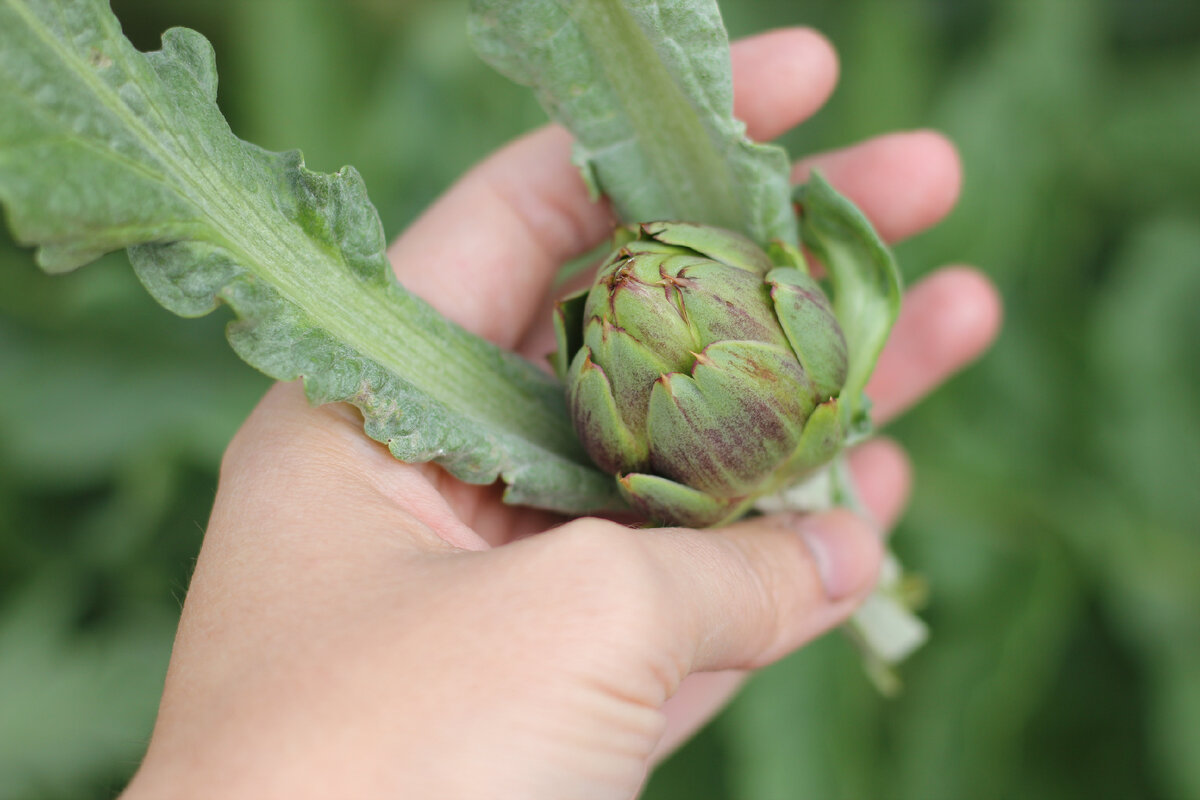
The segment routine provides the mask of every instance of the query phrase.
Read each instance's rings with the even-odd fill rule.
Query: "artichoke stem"
[[[897,558],[889,550],[886,554],[878,586],[842,629],[860,651],[867,676],[884,696],[895,696],[903,687],[895,667],[928,640],[928,627],[914,612],[924,593],[913,589],[922,582],[918,578],[906,574]],[[780,493],[761,499],[755,507],[763,512],[794,511],[821,511],[837,506],[847,507],[858,513],[864,513],[844,456],[839,455],[831,464],[802,482]]]

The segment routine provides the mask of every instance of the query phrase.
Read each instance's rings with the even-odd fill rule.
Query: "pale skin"
[[[636,795],[651,768],[721,707],[749,671],[776,660],[844,621],[872,588],[881,555],[881,535],[902,512],[911,478],[899,446],[883,438],[858,447],[850,459],[871,519],[844,512],[758,518],[720,530],[638,530],[594,517],[574,520],[501,504],[499,488],[463,485],[433,466],[401,464],[363,434],[356,410],[341,406],[309,407],[295,383],[273,387],[234,438],[224,458],[216,501],[186,600],[157,721],[144,762],[125,798],[488,798],[626,800]],[[559,264],[601,242],[612,229],[609,212],[592,202],[569,160],[567,134],[551,126],[512,143],[467,174],[398,239],[389,252],[400,282],[466,328],[537,360],[552,348],[548,308],[551,278]],[[880,424],[895,416],[985,349],[999,327],[999,303],[987,280],[967,267],[947,267],[912,287],[869,389]],[[936,223],[955,202],[961,173],[954,149],[937,133],[911,132],[885,136],[806,160],[795,168],[798,180],[814,165],[864,210],[885,237],[895,241]],[[836,84],[837,62],[829,43],[810,30],[791,28],[740,42],[734,48],[736,110],[755,139],[771,139],[816,112]]]

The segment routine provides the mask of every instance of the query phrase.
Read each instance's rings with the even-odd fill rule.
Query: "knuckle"
[[[664,565],[656,556],[647,538],[656,533],[634,530],[616,523],[589,518],[574,521],[557,529],[548,537],[549,567],[556,582],[564,589],[563,596],[578,606],[575,610],[593,627],[626,634],[636,638],[660,627],[669,611],[671,595]]]

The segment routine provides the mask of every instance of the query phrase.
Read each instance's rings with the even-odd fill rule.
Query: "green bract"
[[[806,269],[801,254],[786,245],[773,245],[769,254],[743,235],[714,227],[674,222],[655,222],[622,231],[617,248],[603,264],[591,289],[564,299],[557,308],[558,349],[554,365],[566,383],[573,423],[590,456],[602,469],[616,476],[620,490],[635,508],[655,521],[699,527],[721,524],[742,514],[757,498],[783,488],[832,459],[845,438],[837,401],[848,374],[847,344],[827,297]]]

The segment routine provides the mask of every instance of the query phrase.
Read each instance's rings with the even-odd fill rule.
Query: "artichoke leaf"
[[[641,230],[656,240],[668,244],[683,247],[700,254],[709,260],[744,269],[755,274],[765,274],[775,266],[764,251],[754,242],[732,232],[694,223],[661,221],[641,224]]]
[[[621,417],[610,380],[603,370],[592,361],[590,351],[585,347],[577,353],[570,366],[568,377],[571,395],[575,429],[583,441],[594,445],[589,449],[595,462],[609,474],[627,472],[644,467],[648,460],[648,448],[645,438],[632,432]]]
[[[270,153],[235,137],[215,104],[217,79],[212,48],[203,36],[184,28],[166,31],[160,52],[140,53],[124,38],[117,20],[102,0],[0,0],[0,201],[17,242],[38,248],[35,259],[48,272],[77,268],[110,251],[127,248],[139,278],[161,305],[182,316],[199,316],[225,303],[236,315],[227,332],[234,349],[252,365],[280,381],[301,378],[312,402],[348,401],[363,411],[366,431],[404,461],[436,461],[462,480],[484,484],[500,478],[509,483],[507,500],[572,512],[622,506],[612,479],[592,467],[572,430],[560,385],[537,368],[452,324],[397,283],[386,259],[383,229],[358,175],[351,167],[327,176],[307,170],[299,153]]]
[[[814,403],[805,375],[785,348],[747,341],[743,342],[718,342],[706,347],[690,376],[672,372],[654,385],[650,396],[647,432],[654,471],[715,495],[760,495],[777,467],[787,458]]]
[[[843,416],[848,431],[861,434],[869,427],[868,402],[864,390],[899,312],[902,288],[900,273],[891,252],[859,209],[832,188],[819,173],[814,173],[808,182],[796,188],[794,196],[800,220],[803,244],[826,266],[832,284],[833,309],[844,334],[848,357],[847,378],[841,396]]]
[[[555,334],[556,348],[549,358],[552,368],[560,381],[565,381],[572,356],[583,346],[583,332],[584,312],[589,289],[585,288],[567,295],[556,303],[552,320]]]
[[[808,273],[792,267],[780,267],[770,272],[767,277],[776,316],[795,354],[814,383],[823,400],[843,393],[847,376],[848,362],[845,339],[828,300],[819,284]]]
[[[468,27],[476,49],[484,60],[514,81],[531,87],[550,117],[566,126],[576,138],[576,160],[593,189],[608,196],[623,221],[678,220],[713,225],[741,232],[761,244],[773,239],[797,242],[796,223],[790,207],[790,164],[784,149],[748,140],[744,124],[732,116],[732,80],[728,41],[716,0],[569,0],[472,0]]]
[[[631,473],[619,477],[617,482],[626,500],[641,514],[649,519],[674,519],[677,524],[693,528],[704,528],[728,523],[740,516],[748,506],[747,498],[725,498],[717,497],[657,475],[638,473]]]
[[[785,486],[795,482],[826,466],[839,452],[845,440],[837,400],[830,400],[818,406],[809,417],[794,452],[780,469],[779,474],[785,478]]]

